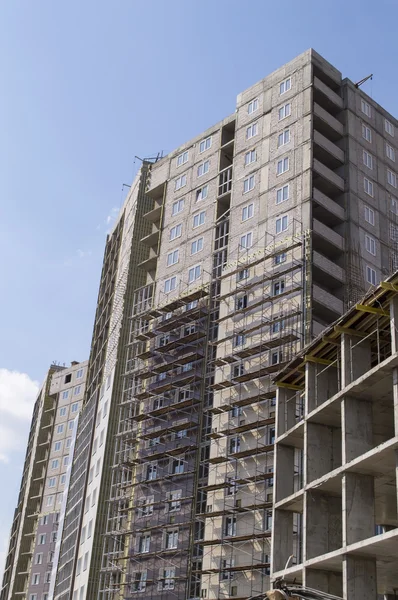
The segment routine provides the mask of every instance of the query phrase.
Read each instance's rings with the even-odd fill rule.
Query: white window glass
[[[367,282],[371,284],[372,285],[376,285],[376,271],[372,268],[370,266],[366,266],[366,274]]]
[[[83,377],[83,375],[84,369],[79,369],[76,374],[76,378],[79,379]]]
[[[173,251],[167,254],[167,266],[170,266],[176,264],[179,260],[179,249],[177,249]]]
[[[191,283],[200,278],[201,274],[201,267],[200,265],[196,265],[196,266],[190,268],[188,272],[188,279],[189,283]]]
[[[362,125],[362,134],[363,138],[369,142],[373,141],[372,140],[372,133],[370,129],[370,128],[363,124]]]
[[[54,495],[51,495],[47,497],[47,506],[52,506],[54,502]]]
[[[165,293],[168,293],[176,289],[176,286],[177,280],[175,276],[165,280],[164,285],[164,289]]]
[[[374,225],[375,223],[375,214],[374,210],[367,206],[364,207],[365,211],[365,219],[369,224]]]
[[[236,525],[236,517],[227,517],[225,521],[225,535],[228,536],[235,536],[237,532]]]
[[[386,154],[387,156],[391,161],[395,162],[395,151],[393,147],[388,144],[386,144]]]
[[[61,442],[55,442],[54,447],[54,451],[59,451],[61,448]]]
[[[71,430],[74,428],[74,421],[69,421],[68,425],[68,429]]]
[[[76,413],[78,410],[79,405],[77,401],[76,403],[73,403],[71,407],[71,411],[72,413]]]
[[[66,448],[70,448],[71,444],[71,438],[67,438],[66,443]]]
[[[146,534],[148,535],[143,535],[139,537],[138,542],[138,552],[141,553],[148,553],[150,550],[150,535]]]
[[[366,193],[372,197],[374,196],[373,182],[372,182],[366,178],[364,178],[364,189],[365,193]]]
[[[246,166],[256,161],[256,151],[255,149],[250,151],[245,154],[245,164]]]
[[[55,487],[56,485],[56,477],[53,477],[49,478],[48,488],[49,487]]]
[[[176,179],[175,182],[175,190],[178,190],[185,186],[187,182],[187,176],[184,174]]]
[[[33,574],[32,580],[32,584],[34,585],[38,585],[40,582],[40,574]]]
[[[252,203],[242,208],[242,221],[245,221],[253,217],[254,211],[254,204]]]
[[[206,215],[205,211],[201,211],[201,212],[194,215],[193,220],[193,228],[195,228],[205,223],[205,215]]]
[[[284,280],[282,280],[275,282],[273,285],[273,295],[278,295],[282,294],[285,290],[285,284]]]
[[[64,427],[64,425],[63,424],[59,424],[57,427],[57,432],[58,434],[63,433]]]
[[[288,215],[285,215],[276,219],[276,234],[278,234],[288,229]]]
[[[178,224],[170,229],[170,241],[171,241],[181,236],[182,232],[182,224]]]
[[[387,169],[387,180],[388,184],[396,188],[397,186],[397,178],[396,174],[391,171]]]
[[[52,463],[51,468],[53,469],[57,469],[59,465],[59,460],[57,459],[53,460],[52,459]]]
[[[62,395],[62,399],[68,399],[69,395],[69,391],[67,390],[65,390]]]
[[[62,407],[61,409],[60,407],[59,414],[61,416],[65,416],[66,414],[66,407]]]
[[[74,389],[74,395],[76,395],[80,394],[81,390],[81,385],[77,386]]]
[[[209,167],[210,163],[208,160],[198,166],[197,171],[197,176],[200,177],[205,174],[209,171]]]
[[[208,185],[206,185],[196,191],[196,201],[200,201],[205,199],[208,195]]]
[[[278,120],[281,120],[291,115],[291,104],[289,103],[287,103],[280,108],[278,112]]]
[[[287,254],[284,252],[277,254],[274,259],[274,264],[277,265],[286,262],[287,258]]]
[[[66,475],[64,474],[62,474],[60,480],[61,485],[64,485],[66,480]]]
[[[368,167],[369,169],[373,169],[373,159],[372,155],[367,152],[368,151],[363,150],[363,161],[364,165]]]
[[[289,184],[277,189],[276,196],[276,204],[280,204],[281,203],[289,198]]]
[[[184,164],[188,161],[188,157],[189,155],[188,151],[186,151],[181,154],[177,156],[177,166],[180,166]]]
[[[257,110],[258,110],[259,104],[259,103],[258,99],[255,99],[248,103],[248,114],[251,114]]]
[[[69,456],[65,456],[63,459],[63,464],[64,466],[68,466],[69,462]]]
[[[165,547],[168,549],[172,549],[177,548],[178,544],[178,530],[174,530],[166,532]]]
[[[248,126],[246,130],[246,139],[250,139],[258,134],[258,124],[257,122]]]
[[[361,111],[366,115],[369,117],[371,117],[371,106],[366,102],[362,99],[361,100]]]
[[[204,152],[206,150],[210,149],[212,142],[212,138],[211,136],[205,139],[200,142],[200,153]]]
[[[191,243],[191,255],[195,254],[199,252],[203,249],[203,237],[201,237]]]
[[[286,130],[279,134],[278,137],[278,147],[282,146],[290,142],[290,129],[286,129]]]
[[[385,130],[389,135],[394,136],[394,128],[393,124],[386,119],[385,120]]]
[[[240,237],[240,241],[239,244],[241,248],[249,249],[252,245],[253,241],[253,236],[252,232],[245,234]]]
[[[285,157],[277,162],[277,175],[279,175],[289,170],[289,157]]]
[[[173,203],[172,208],[172,216],[176,215],[177,214],[183,210],[185,201],[184,199],[180,199]]]
[[[291,79],[290,77],[288,78],[282,82],[281,82],[279,87],[280,95],[281,95],[291,89]]]
[[[365,246],[367,251],[371,254],[375,256],[376,254],[376,243],[375,239],[371,236],[367,235],[365,235]]]
[[[243,192],[246,193],[251,190],[255,187],[255,175],[251,175],[251,176],[245,179],[244,181]]]

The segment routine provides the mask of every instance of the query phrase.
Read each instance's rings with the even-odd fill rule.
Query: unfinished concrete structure
[[[275,456],[275,492],[273,518],[272,577],[279,577],[352,600],[376,600],[377,596],[393,597],[398,586],[398,497],[397,474],[398,422],[398,276],[397,272],[325,331],[278,374],[277,413]]]
[[[28,600],[49,600],[55,549],[58,535],[59,519],[63,497],[68,485],[68,470],[70,463],[73,436],[84,394],[87,372],[87,362],[73,362],[69,368],[51,365],[35,405],[34,409],[18,503],[13,522],[1,593],[1,600],[20,598]]]

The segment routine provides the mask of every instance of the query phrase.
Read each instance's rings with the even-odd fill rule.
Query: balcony
[[[218,197],[222,196],[230,192],[232,187],[232,166],[230,166],[220,171],[219,176]]]
[[[336,141],[342,137],[344,133],[344,128],[342,124],[326,110],[324,109],[318,104],[314,101],[314,127],[320,132],[327,137],[334,141]]]
[[[321,320],[327,323],[331,323],[344,313],[344,306],[342,301],[331,293],[327,291],[323,288],[316,284],[313,284],[313,310],[314,320],[318,315]]]
[[[327,279],[327,287],[330,289],[341,287],[345,281],[345,270],[315,250],[313,253],[313,280],[318,281],[322,284]]]
[[[342,150],[335,144],[319,132],[314,129],[314,157],[318,159],[321,162],[326,164],[333,169],[338,167],[342,165],[345,159],[343,150]]]
[[[140,240],[140,242],[150,247],[157,247],[159,239],[160,233],[159,229],[155,229],[154,231]]]
[[[152,210],[148,212],[143,215],[143,218],[153,223],[157,223],[160,221],[162,210],[162,205],[156,205]]]
[[[327,222],[329,225],[334,226],[340,224],[345,221],[345,210],[336,202],[314,187],[313,192],[313,204],[314,202],[313,213],[314,217],[323,222]]]
[[[322,191],[325,195],[335,196],[341,194],[344,190],[344,179],[341,177],[331,169],[315,158],[313,159],[314,180],[314,186]]]
[[[151,248],[149,257],[145,260],[138,264],[138,267],[143,269],[147,271],[154,271],[156,268],[158,256],[158,254],[152,250]]]
[[[332,259],[343,252],[345,248],[345,240],[341,235],[326,225],[315,219],[313,219],[313,246],[314,250],[318,250],[327,257]]]
[[[314,101],[321,105],[332,114],[339,111],[343,110],[343,101],[341,97],[336,93],[327,85],[321,81],[318,77],[314,76],[313,82],[314,90]]]

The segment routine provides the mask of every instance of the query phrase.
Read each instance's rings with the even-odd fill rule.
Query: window
[[[291,89],[291,79],[290,77],[288,78],[282,82],[281,82],[279,87],[280,95],[284,94],[286,92]]]
[[[175,182],[175,190],[178,190],[185,186],[187,182],[187,176],[184,174],[176,179]]]
[[[64,425],[63,424],[59,424],[57,427],[57,433],[59,434],[63,433],[64,427]]]
[[[280,280],[280,281],[274,283],[273,286],[273,294],[274,296],[279,295],[283,293],[285,289],[285,284],[284,280]]]
[[[387,171],[387,180],[388,184],[396,188],[397,186],[397,178],[396,174],[391,171],[388,168]]]
[[[174,589],[175,571],[175,567],[168,567],[161,570],[160,574],[161,578],[158,584],[158,590],[170,590]]]
[[[79,379],[83,377],[83,375],[84,369],[79,369],[76,374],[76,378]]]
[[[369,224],[374,225],[375,223],[375,214],[374,210],[369,207],[365,205],[364,209],[364,213],[365,219]]]
[[[290,129],[286,129],[286,130],[279,134],[278,137],[278,147],[280,147],[290,142]]]
[[[188,272],[188,282],[191,283],[200,278],[201,274],[201,267],[200,265],[196,265],[196,266],[190,268]]]
[[[177,280],[178,279],[174,276],[170,278],[165,280],[164,285],[164,292],[167,293],[168,293],[176,289]]]
[[[132,583],[130,584],[131,588],[131,592],[135,592],[144,591],[146,588],[147,572],[145,571],[141,571],[143,572],[133,572]]]
[[[199,188],[196,192],[196,200],[197,202],[203,200],[207,198],[208,194],[208,185],[206,185],[201,188]]]
[[[251,190],[255,187],[255,175],[251,175],[251,176],[245,179],[244,181],[243,192],[246,193]]]
[[[172,205],[172,216],[174,216],[183,210],[185,201],[184,199],[182,199],[175,201]]]
[[[201,237],[191,243],[191,255],[195,254],[199,252],[203,249],[203,237]]]
[[[51,468],[53,469],[57,469],[59,465],[59,460],[57,459],[53,460],[52,459]]]
[[[87,570],[88,564],[88,562],[89,552],[86,552],[84,556],[83,563],[83,571]]]
[[[236,310],[240,310],[246,308],[248,303],[248,297],[246,294],[236,298],[235,305]]]
[[[153,480],[157,478],[157,464],[152,463],[152,464],[147,465],[146,474],[146,479],[149,480]]]
[[[37,600],[37,594],[34,593],[32,594],[29,595],[29,600]]]
[[[245,155],[244,163],[245,165],[246,166],[256,161],[256,150],[252,150],[248,152]]]
[[[234,345],[235,347],[244,345],[246,340],[246,339],[245,335],[241,334],[238,334],[234,336]]]
[[[63,459],[63,466],[68,466],[69,462],[69,456],[65,456]]]
[[[291,112],[291,104],[289,103],[287,103],[280,108],[278,112],[278,119],[279,121],[282,120],[287,117],[290,116]]]
[[[40,545],[44,545],[46,542],[46,534],[42,534],[39,536],[39,540],[38,544]]]
[[[235,436],[229,440],[229,449],[230,453],[236,453],[240,451],[240,438],[239,436]]]
[[[167,505],[169,513],[170,512],[176,511],[180,510],[181,506],[181,491],[173,491],[169,493],[169,500]]]
[[[61,448],[61,442],[59,441],[57,442],[55,442],[54,447],[54,451],[59,451]]]
[[[274,264],[277,265],[286,262],[287,258],[287,254],[284,252],[277,254],[274,258]]]
[[[66,441],[66,448],[70,448],[72,439],[71,438],[67,438]]]
[[[182,232],[182,224],[178,224],[170,229],[170,241],[171,241],[181,236]]]
[[[370,266],[366,266],[366,274],[367,282],[371,284],[372,285],[376,285],[376,271],[372,268]]]
[[[35,557],[35,563],[33,564],[39,565],[37,564],[42,564],[43,560],[43,553],[37,553]]]
[[[179,257],[179,249],[177,249],[167,254],[167,266],[171,266],[177,263],[178,263]]]
[[[61,417],[66,415],[66,407],[61,407],[63,408],[60,408],[59,412],[59,416],[61,416]]]
[[[201,153],[209,149],[210,149],[212,142],[212,138],[211,136],[205,139],[200,142],[200,153]]]
[[[74,395],[76,395],[80,394],[81,390],[81,385],[79,385],[75,387],[74,390]]]
[[[138,552],[141,553],[148,553],[150,549],[150,535],[143,535],[138,538]]]
[[[280,204],[281,203],[289,198],[289,185],[286,185],[282,187],[276,190],[276,204]]]
[[[104,441],[105,429],[102,429],[100,433],[99,444],[100,448],[103,445]],[[104,405],[104,409],[105,411],[105,407]],[[105,412],[104,415],[105,417]]]
[[[271,328],[272,333],[277,333],[281,332],[284,328],[285,325],[284,320],[279,320],[274,322],[273,321]]]
[[[366,102],[362,99],[361,100],[361,110],[366,116],[371,117],[371,106]]]
[[[395,242],[397,242],[398,240],[398,227],[396,226],[392,223],[390,223],[390,238]]]
[[[65,390],[67,391],[64,391],[62,395],[62,399],[68,399],[69,395],[69,390]]]
[[[48,519],[48,515],[44,515],[41,520],[41,524],[44,525],[48,524],[49,520]]]
[[[251,271],[247,268],[243,269],[241,269],[241,270],[237,272],[237,274],[236,278],[238,282],[242,281],[249,278],[250,272]]]
[[[193,220],[193,228],[195,228],[205,223],[205,219],[206,213],[205,211],[201,211],[201,212],[194,215]]]
[[[371,254],[375,256],[376,254],[376,241],[372,236],[366,235],[365,236],[365,247],[367,251]]]
[[[373,182],[372,182],[366,178],[364,178],[364,189],[365,193],[366,193],[372,197],[374,196]]]
[[[257,110],[258,110],[259,104],[259,102],[257,98],[248,103],[248,114],[251,114]]]
[[[64,474],[62,474],[60,480],[60,484],[63,485],[65,484],[66,480],[66,475]]]
[[[393,124],[386,119],[385,120],[385,130],[389,135],[394,136],[394,128]]]
[[[186,163],[188,161],[189,153],[188,151],[184,151],[184,152],[177,156],[177,167],[182,165]]]
[[[363,161],[364,165],[368,167],[369,169],[373,169],[373,159],[372,155],[367,152],[368,151],[363,150]]]
[[[49,487],[55,487],[56,485],[56,477],[53,477],[49,478],[48,488]]]
[[[246,139],[250,139],[258,134],[258,124],[257,122],[250,125],[246,128]]]
[[[372,134],[370,128],[363,124],[362,125],[362,135],[364,139],[371,143],[372,141]]]
[[[289,159],[290,158],[286,157],[285,158],[278,161],[277,164],[277,175],[279,175],[289,170]]]
[[[206,161],[198,166],[197,171],[197,176],[200,177],[207,173],[209,171],[209,167],[210,163],[208,159],[207,161]]]
[[[253,217],[254,211],[254,204],[252,203],[242,208],[242,221],[245,221]]]
[[[172,473],[175,474],[180,474],[184,472],[184,461],[181,459],[174,459],[172,462]]]
[[[235,536],[237,531],[236,526],[236,517],[235,517],[229,516],[231,517],[226,517],[225,522],[225,535],[228,536]]]
[[[288,228],[288,215],[283,216],[276,219],[276,234],[278,234],[287,230]]]
[[[79,406],[77,402],[75,403],[73,403],[71,407],[71,411],[72,413],[76,413],[78,410],[78,406]]]
[[[33,574],[32,579],[32,585],[38,585],[40,582],[40,574],[36,573],[37,574]]]
[[[165,539],[165,548],[168,549],[173,549],[177,548],[178,544],[178,529],[174,529],[176,530],[171,530],[166,532]]]
[[[222,559],[221,562],[221,570],[222,568],[220,575],[221,580],[225,581],[234,579],[233,578],[234,574],[231,570],[234,566],[234,560],[233,558],[231,559]]]
[[[240,248],[248,249],[252,246],[253,242],[253,236],[252,232],[248,232],[250,233],[245,234],[240,237],[240,241],[239,244]]]
[[[271,353],[271,364],[274,365],[278,364],[283,361],[282,353],[280,350],[279,351],[275,351]]]
[[[100,471],[100,469],[101,459],[98,459],[96,465],[95,477],[96,476],[98,476]]]
[[[48,506],[52,506],[54,503],[54,495],[51,495],[47,497],[47,500],[46,505]]]
[[[69,421],[68,425],[68,429],[71,430],[73,430],[74,426],[74,421],[72,420],[70,421]]]

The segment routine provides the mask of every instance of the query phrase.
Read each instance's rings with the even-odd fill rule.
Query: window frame
[[[375,269],[369,265],[366,265],[366,281],[371,285],[376,286],[377,282],[377,274]],[[370,275],[370,279],[369,277]]]
[[[172,217],[175,216],[184,210],[185,202],[185,198],[180,198],[172,203],[172,208],[171,215]],[[181,209],[180,207],[181,205]],[[176,211],[175,209],[176,207]]]
[[[186,150],[177,156],[177,167],[179,167],[185,164],[189,159],[189,150]]]
[[[191,256],[196,254],[203,250],[203,245],[204,237],[202,236],[196,239],[191,242],[191,250],[190,254]],[[194,244],[196,245],[195,248],[196,248],[194,251]],[[201,245],[200,246],[200,247],[197,246]]]
[[[364,149],[363,150],[363,164],[368,168],[371,170],[373,170],[373,155],[368,152]]]
[[[374,186],[373,181],[365,177],[364,178],[364,192],[371,197],[374,198]]]
[[[367,205],[364,205],[364,218],[366,222],[373,226],[375,225],[375,213],[374,209],[373,209]]]
[[[394,137],[395,133],[395,129],[393,124],[387,119],[385,117],[384,122],[384,126],[385,132],[389,134],[392,137]]]
[[[361,99],[361,112],[367,116],[367,117],[371,118],[372,114],[372,109],[371,105],[362,98]]]
[[[244,166],[247,166],[257,161],[257,154],[256,149],[252,149],[245,153],[244,164]],[[250,160],[246,160],[248,156]],[[254,157],[252,160],[252,156],[254,155]]]
[[[365,234],[365,248],[367,252],[373,256],[377,256],[377,252],[376,239],[372,236],[368,234]]]
[[[371,128],[366,125],[367,124],[362,123],[362,136],[368,143],[372,143],[372,132]]]
[[[289,77],[279,83],[279,94],[280,96],[291,90],[292,85],[291,84],[291,77]],[[288,87],[287,85],[288,83]]]
[[[289,156],[281,158],[277,162],[277,164],[276,175],[279,176],[289,171],[290,169],[290,163]],[[280,167],[281,165],[281,169],[280,171]]]
[[[252,114],[258,110],[259,106],[259,101],[258,97],[256,97],[248,103],[248,105],[247,110],[248,114]]]
[[[198,212],[193,215],[192,224],[192,228],[195,229],[205,224],[206,220],[206,210],[201,210],[203,211]],[[195,220],[198,219],[198,223],[196,224],[195,225]],[[203,221],[202,218],[202,214],[203,216]]]
[[[254,137],[258,135],[258,121],[255,122],[251,124],[246,127],[246,140],[252,139]]]
[[[167,253],[166,264],[167,267],[173,266],[179,262],[179,248],[177,248]]]
[[[278,135],[277,147],[279,148],[290,143],[291,138],[290,135],[290,128],[286,129],[280,133]]]
[[[188,272],[188,284],[191,284],[201,278],[202,272],[202,266],[200,263],[189,267]],[[193,273],[193,278],[191,278],[191,273]],[[197,274],[197,270],[199,270],[198,275]]]
[[[164,280],[163,291],[168,294],[169,293],[175,290],[177,286],[177,277],[175,276],[171,276],[171,277]],[[168,281],[170,284],[170,286],[167,285]],[[174,286],[172,285],[173,281],[174,279]],[[167,291],[166,287],[170,287],[169,288]]]
[[[197,177],[199,178],[203,176],[209,172],[210,166],[210,160],[208,159],[198,165],[197,170]]]
[[[243,209],[242,210],[242,216],[241,221],[244,222],[254,217],[254,203],[252,202],[241,208]]]
[[[279,122],[290,116],[291,116],[291,103],[289,102],[281,106],[278,110],[278,122]]]
[[[251,174],[243,180],[243,194],[245,194],[251,191],[255,188],[256,182],[255,174]]]
[[[207,138],[202,139],[200,143],[199,144],[199,152],[200,154],[211,148],[212,144],[212,136],[208,136]],[[203,150],[202,148],[202,144],[204,145]]]
[[[279,217],[276,218],[275,223],[275,229],[276,235],[278,235],[288,230],[289,224],[289,216],[288,214],[284,214]],[[280,228],[278,232],[278,229],[278,222],[280,222]],[[284,227],[284,222],[286,223],[286,227]]]

